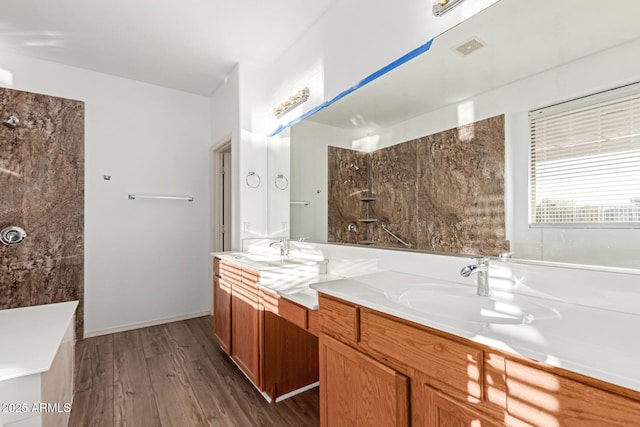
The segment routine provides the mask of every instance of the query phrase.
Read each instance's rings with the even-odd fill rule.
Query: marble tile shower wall
[[[328,241],[390,247],[405,247],[383,230],[382,224],[415,249],[447,253],[496,255],[509,248],[505,238],[504,195],[504,116],[497,116],[470,124],[367,153],[329,146]],[[357,232],[348,232],[348,224],[356,224]]]
[[[11,114],[19,118],[19,124],[14,128],[0,125],[0,229],[14,224],[25,229],[27,237],[19,246],[7,246],[0,244],[0,309],[12,308],[76,300],[80,301],[77,314],[77,336],[81,338],[83,333],[84,205],[84,102],[3,88],[0,88],[0,119],[4,122]]]
[[[370,195],[369,180],[369,156],[365,153],[328,146],[328,242],[335,242],[355,244],[366,240],[364,234],[360,230],[366,226],[360,223],[358,219],[366,217],[368,206],[362,199]],[[354,224],[359,228],[357,233],[348,231],[348,224]]]

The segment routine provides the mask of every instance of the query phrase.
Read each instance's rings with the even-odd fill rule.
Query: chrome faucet
[[[281,239],[273,242],[269,244],[269,247],[278,246],[280,249],[280,255],[281,257],[288,256],[289,254],[289,240],[284,238]]]
[[[469,265],[461,269],[460,274],[464,277],[469,277],[471,274],[476,273],[478,274],[477,283],[477,296],[491,296],[491,291],[489,285],[489,258],[484,257],[482,258],[476,258],[477,264]]]

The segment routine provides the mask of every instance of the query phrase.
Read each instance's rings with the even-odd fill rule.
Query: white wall
[[[268,192],[268,235],[273,238],[282,238],[297,237],[293,230],[294,224],[291,224],[291,218],[289,206],[293,206],[290,201],[295,200],[299,200],[297,194],[293,190],[296,186],[297,178],[291,165],[290,129],[285,129],[284,131],[268,139],[267,155],[268,159],[269,180],[275,184],[275,180],[280,174],[288,180],[289,184],[283,189],[275,188],[275,186],[271,186]],[[279,179],[279,184],[282,188],[286,181]]]
[[[291,205],[291,230],[290,237],[295,239],[306,238],[318,242],[326,241],[328,233],[328,146],[340,147],[352,149],[352,141],[355,137],[352,132],[307,120],[291,128],[290,158],[291,176],[291,200],[306,201],[310,202],[309,206],[297,205]]]
[[[3,53],[0,57],[0,79],[5,87],[85,101],[85,336],[144,323],[208,312],[210,307],[209,260],[208,254],[209,234],[208,148],[211,137],[208,98],[45,61]],[[128,200],[127,193],[188,194],[194,196],[195,202],[152,200]],[[110,181],[103,180],[104,173],[112,176]]]
[[[225,82],[215,90],[210,100],[211,115],[210,119],[211,127],[211,146],[231,138],[232,175],[231,192],[231,205],[232,224],[231,228],[232,242],[232,247],[237,248],[241,241],[240,234],[240,199],[239,195],[240,183],[239,175],[240,157],[239,143],[240,139],[240,116],[239,93],[239,68],[237,65],[226,78]],[[220,206],[211,206],[211,209],[220,209]],[[213,239],[209,249],[213,249]]]
[[[267,160],[267,134],[273,125],[274,117],[269,111],[266,99],[266,93],[265,70],[249,64],[239,64],[240,137],[239,142],[239,166],[236,170],[239,174],[239,201],[240,207],[238,219],[241,227],[240,239],[260,237],[266,237],[268,232],[267,205],[268,192],[273,188],[273,180],[269,175]],[[260,184],[258,188],[253,188],[247,185],[246,178],[251,171],[260,176]],[[234,249],[241,250],[241,240],[234,242]]]
[[[242,239],[254,237],[263,237],[267,235],[267,189],[268,185],[266,139],[268,125],[264,123],[267,112],[264,99],[265,93],[263,78],[264,72],[250,65],[238,64],[228,76],[224,84],[215,90],[210,100],[211,110],[211,128],[213,144],[230,137],[231,141],[232,171],[232,250],[242,250]],[[251,189],[246,182],[247,175],[253,171],[260,179],[260,187]]]
[[[274,125],[275,119],[269,111],[266,100],[265,70],[249,64],[238,64],[228,77],[226,82],[215,91],[211,99],[211,126],[214,143],[231,136],[232,174],[232,250],[242,250],[242,239],[268,236],[268,223],[267,206],[268,192],[273,183],[268,171],[267,133]],[[247,178],[250,173],[256,174],[260,179],[258,188],[252,188],[247,183]],[[253,177],[249,183],[255,182]]]

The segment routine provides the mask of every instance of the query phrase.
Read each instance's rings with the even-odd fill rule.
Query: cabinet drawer
[[[250,295],[252,299],[256,302],[256,308],[258,307],[259,295],[258,289],[256,284],[249,284],[242,282],[235,282],[231,281],[233,288],[234,292],[238,291],[242,291],[245,295]]]
[[[360,315],[361,345],[372,352],[397,361],[407,366],[411,366],[429,376],[431,385],[440,389],[451,389],[478,399],[482,397],[482,380],[480,371],[482,366],[482,351],[455,341],[432,334],[424,330],[366,309],[362,309]]]
[[[280,296],[274,292],[270,290],[262,288],[259,288],[259,297],[261,301],[262,307],[266,310],[270,311],[275,314],[279,314]]]
[[[318,310],[308,310],[308,312],[307,317],[308,315],[307,322],[308,324],[307,329],[310,333],[318,337],[320,328],[319,325],[319,314]]]
[[[221,260],[219,266],[220,276],[226,280],[235,284],[242,282],[242,271],[240,267],[236,265],[229,263],[225,260]]]
[[[220,269],[223,270],[231,272],[238,275],[241,275],[242,268],[240,265],[230,261],[224,259],[220,259],[219,264]]]
[[[588,384],[581,383],[538,368],[507,359],[505,365],[507,396],[507,412],[512,416],[533,425],[588,426],[640,426],[640,402],[599,389]]]
[[[283,318],[302,329],[306,330],[317,337],[319,332],[318,319],[318,310],[310,310],[305,307],[298,304],[278,295],[267,289],[260,288],[259,293],[263,308]]]
[[[320,331],[339,339],[345,342],[353,344],[359,341],[359,308],[352,304],[344,302],[319,293],[320,316],[319,320],[320,326]]]
[[[255,284],[259,282],[260,278],[260,274],[257,270],[253,270],[245,268],[243,268],[242,271],[242,279],[243,283],[248,284]]]
[[[214,275],[216,276],[220,276],[220,260],[218,257],[214,257],[213,260],[213,267]]]
[[[251,304],[254,309],[258,309],[259,304],[260,300],[258,293],[252,289],[245,286],[241,284],[232,284],[231,289],[232,287],[232,295],[237,296],[241,298],[246,302]],[[224,279],[222,279],[220,283],[224,283]]]
[[[279,303],[279,315],[285,319],[289,321],[295,325],[303,329],[307,329],[307,312],[306,308],[300,306],[284,298],[280,298]]]

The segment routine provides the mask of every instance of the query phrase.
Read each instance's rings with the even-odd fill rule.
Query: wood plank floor
[[[319,394],[316,388],[276,404],[269,404],[229,358],[225,355],[212,338],[212,317],[206,316],[194,319],[87,339],[78,343],[76,349],[76,393],[71,413],[69,426],[115,427],[126,426],[139,427],[262,426],[286,427],[291,426],[319,426]]]

